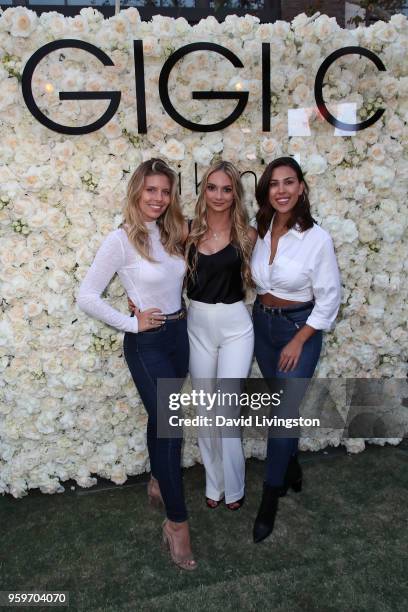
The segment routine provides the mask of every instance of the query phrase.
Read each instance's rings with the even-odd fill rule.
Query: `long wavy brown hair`
[[[274,169],[283,166],[288,166],[294,170],[298,179],[299,183],[303,183],[304,187],[303,192],[299,197],[297,202],[292,211],[286,226],[289,230],[295,225],[299,226],[302,232],[313,227],[314,220],[311,214],[309,196],[309,188],[301,168],[294,158],[290,157],[282,157],[276,159],[267,165],[261,177],[256,188],[255,194],[259,209],[256,215],[257,227],[260,238],[264,238],[269,229],[275,211],[269,200],[269,193],[271,177]]]
[[[252,248],[252,243],[248,235],[249,224],[248,215],[243,202],[244,191],[240,175],[237,169],[232,163],[225,161],[218,161],[210,166],[205,173],[201,181],[199,194],[195,209],[195,216],[192,222],[189,235],[186,244],[186,258],[188,269],[188,273],[191,277],[195,276],[198,258],[198,246],[208,229],[206,195],[206,191],[208,180],[211,174],[218,171],[222,171],[231,179],[233,194],[233,203],[231,209],[231,242],[240,253],[242,260],[241,276],[246,287],[252,287],[253,285],[250,268],[250,260]],[[193,246],[195,247],[192,258],[190,252]]]
[[[161,241],[166,251],[171,255],[184,256],[183,238],[184,218],[181,211],[178,194],[177,175],[162,159],[154,158],[140,164],[133,173],[128,184],[126,202],[124,208],[124,221],[122,225],[126,232],[130,241],[141,256],[150,261],[154,262],[149,251],[149,233],[143,221],[139,205],[145,178],[152,175],[163,175],[169,178],[171,188],[170,203],[165,212],[158,218],[157,222],[160,232]]]

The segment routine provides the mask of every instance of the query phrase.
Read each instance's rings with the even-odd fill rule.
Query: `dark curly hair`
[[[286,166],[292,168],[295,172],[299,181],[304,183],[304,189],[292,211],[289,219],[286,225],[289,230],[295,225],[299,226],[302,232],[312,227],[315,222],[310,212],[309,189],[301,168],[294,158],[290,157],[280,157],[268,164],[261,177],[256,188],[255,194],[259,209],[256,217],[258,233],[262,239],[269,229],[274,212],[274,209],[270,203],[269,198],[269,191],[272,174],[274,169],[279,167]]]

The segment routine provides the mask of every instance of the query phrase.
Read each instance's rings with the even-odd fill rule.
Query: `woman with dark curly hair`
[[[266,168],[257,186],[256,194],[259,210],[256,216],[258,235],[251,262],[251,269],[258,293],[253,312],[255,339],[255,355],[264,379],[288,379],[280,382],[286,407],[296,412],[307,387],[306,379],[312,378],[319,359],[322,343],[322,331],[332,328],[340,303],[340,279],[331,236],[314,222],[310,210],[309,189],[299,164],[292,157],[282,157],[271,162]],[[280,496],[285,495],[289,487],[296,491],[301,491],[302,473],[297,458],[298,438],[279,437],[275,435],[268,438],[266,476],[263,487],[263,494],[253,532],[254,542],[260,542],[272,532]]]

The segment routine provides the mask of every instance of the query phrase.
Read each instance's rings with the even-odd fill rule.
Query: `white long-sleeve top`
[[[128,296],[140,310],[156,307],[166,314],[174,313],[181,308],[181,294],[186,267],[184,257],[169,255],[165,250],[160,240],[160,231],[155,222],[150,222],[145,224],[149,231],[150,245],[150,254],[155,261],[151,262],[142,257],[130,242],[125,230],[121,228],[111,232],[103,242],[97,253],[93,262],[81,284],[77,298],[78,307],[91,316],[98,319],[119,330],[136,333],[138,329],[138,318],[123,314],[111,306],[101,296],[113,276],[117,273]]]
[[[275,256],[273,262],[269,265],[271,250],[271,235],[270,228],[262,240],[259,236],[252,255],[251,266],[252,275],[259,295],[269,293],[281,299],[303,302],[314,300],[315,305],[305,324],[319,330],[330,330],[338,313],[341,295],[340,277],[331,237],[327,232],[315,223],[313,227],[303,232],[296,226],[292,228],[279,239]]]

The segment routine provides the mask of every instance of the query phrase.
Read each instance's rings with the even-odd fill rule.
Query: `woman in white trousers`
[[[249,263],[252,249],[257,237],[256,231],[250,227],[243,203],[243,188],[239,173],[231,163],[222,161],[211,166],[203,177],[195,212],[186,246],[186,256],[188,265],[187,286],[187,295],[190,301],[188,313],[188,331],[190,346],[190,372],[194,388],[199,388],[208,393],[227,392],[240,392],[239,379],[247,378],[252,363],[254,340],[252,320],[243,301],[246,286],[252,285]],[[239,406],[222,406],[216,402],[209,411],[209,405],[201,405],[198,412],[213,419],[213,426],[199,429],[199,446],[206,472],[206,503],[209,508],[216,508],[225,496],[225,503],[230,510],[238,510],[244,501],[245,481],[245,462],[239,428],[215,427],[215,415],[239,416]]]

